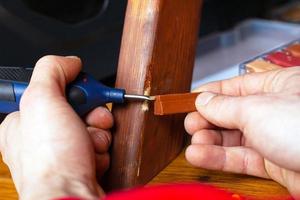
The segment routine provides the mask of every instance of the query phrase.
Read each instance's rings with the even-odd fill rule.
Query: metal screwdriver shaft
[[[137,95],[129,94],[125,94],[124,97],[125,99],[138,100],[144,100],[151,101],[155,100],[155,97],[153,96]]]

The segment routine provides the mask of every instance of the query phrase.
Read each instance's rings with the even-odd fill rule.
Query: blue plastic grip
[[[74,87],[76,87],[82,90],[85,94],[86,98],[86,102],[83,104],[77,104],[71,103],[71,104],[74,109],[79,115],[83,115],[95,108],[99,106],[105,105],[107,103],[123,103],[124,101],[125,90],[121,89],[111,88],[104,85],[100,83],[89,75],[87,74],[81,73],[77,79],[71,84],[68,87],[67,92]],[[69,99],[69,102],[72,102],[72,99]]]
[[[86,114],[93,109],[99,106],[105,105],[107,103],[123,103],[124,101],[125,90],[121,89],[111,88],[104,85],[99,82],[89,75],[84,73],[80,73],[76,80],[67,86],[66,91],[66,96],[68,101],[76,112],[81,116]],[[19,110],[19,104],[22,96],[24,92],[28,85],[28,83],[9,80],[0,80],[0,113],[10,113]],[[9,100],[6,98],[1,98],[1,87],[1,83],[9,83],[12,85],[14,98]]]
[[[12,96],[14,96],[14,99],[8,100],[5,98],[0,98],[0,112],[3,113],[9,113],[20,110],[19,109],[19,105],[21,98],[22,95],[24,91],[27,87],[27,84],[23,83],[13,83],[9,81],[0,81],[2,83],[7,84],[11,84],[12,88],[11,93]],[[0,93],[3,92],[1,86],[0,88]]]

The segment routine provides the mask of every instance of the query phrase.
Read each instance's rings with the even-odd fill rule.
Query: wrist
[[[84,178],[73,177],[55,174],[51,174],[49,173],[42,176],[36,177],[30,177],[30,179],[21,183],[20,184],[19,191],[20,199],[26,200],[29,199],[54,199],[64,197],[71,197],[69,196],[76,197],[86,199],[99,199],[100,195],[104,193],[95,180]]]

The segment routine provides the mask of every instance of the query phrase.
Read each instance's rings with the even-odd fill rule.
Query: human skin
[[[185,127],[188,133],[192,135],[191,145],[186,149],[186,157],[189,162],[195,166],[208,169],[252,175],[264,178],[269,178],[274,180],[285,186],[296,199],[300,199],[300,67],[292,67],[294,68],[283,69],[262,73],[253,73],[227,80],[219,81],[204,85],[197,89],[197,92],[202,92],[198,97],[196,101],[196,105],[198,112],[189,113],[185,120]]]
[[[72,57],[46,56],[39,60],[36,65],[29,85],[22,97],[20,104],[20,111],[9,114],[2,123],[0,127],[0,149],[3,159],[10,169],[20,199],[49,199],[67,196],[83,197],[87,199],[97,199],[104,194],[96,179],[96,168],[99,176],[108,168],[109,162],[109,156],[107,152],[111,139],[111,135],[109,131],[113,124],[113,119],[111,114],[105,107],[99,107],[90,112],[83,120],[79,117],[67,102],[65,96],[65,88],[66,84],[74,80],[81,69],[81,60],[76,57]]]

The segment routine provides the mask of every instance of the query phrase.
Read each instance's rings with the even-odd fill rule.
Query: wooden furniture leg
[[[128,4],[126,14],[117,76],[116,87],[125,88],[128,93],[133,93],[151,95],[188,92],[190,88],[193,68],[200,14],[201,0],[128,0]],[[125,188],[147,183],[152,178],[168,164],[172,159],[176,157],[183,147],[184,139],[183,115],[167,116],[154,116],[153,111],[153,105],[149,102],[135,102],[127,105],[117,106],[114,107],[115,124],[116,129],[113,133],[113,142],[111,158],[111,165],[107,181],[109,189]]]

